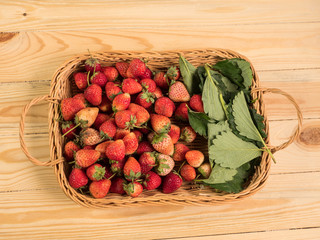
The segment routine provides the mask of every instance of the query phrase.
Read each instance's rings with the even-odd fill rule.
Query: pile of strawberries
[[[180,72],[178,67],[172,66],[166,72],[160,71],[154,74],[147,66],[145,62],[139,59],[134,59],[129,62],[118,62],[113,66],[102,67],[98,60],[91,57],[85,61],[86,72],[78,72],[73,75],[75,83],[81,92],[70,98],[63,99],[61,103],[61,128],[63,136],[68,139],[64,147],[64,158],[73,165],[68,179],[70,186],[84,193],[89,193],[95,198],[103,198],[110,192],[137,197],[144,189],[151,190],[161,187],[162,193],[171,193],[179,189],[183,181],[192,181],[198,177],[196,170],[205,178],[209,176],[211,169],[209,163],[204,163],[204,154],[197,150],[191,150],[184,144],[193,142],[198,134],[188,125],[188,108],[200,112],[204,112],[200,94],[190,96],[184,84],[180,79]],[[185,122],[181,128],[170,121],[174,118],[180,121]]]

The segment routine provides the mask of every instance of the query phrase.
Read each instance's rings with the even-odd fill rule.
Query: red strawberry
[[[85,68],[88,73],[90,71],[91,73],[101,71],[101,66],[98,60],[99,59],[94,58],[91,56],[90,58],[85,61]]]
[[[135,100],[135,103],[142,106],[143,107],[147,109],[151,107],[155,100],[154,99],[155,97],[153,93],[146,91],[145,92],[141,92],[137,97]]]
[[[150,78],[150,80],[153,76],[153,74],[151,70],[147,67],[145,72],[143,72],[145,73],[141,75],[140,78],[141,79]]]
[[[180,139],[188,143],[190,143],[194,141],[197,135],[195,131],[193,130],[191,126],[186,126],[181,129],[181,135]]]
[[[65,157],[67,161],[72,161],[74,158],[75,151],[76,152],[80,150],[80,148],[77,144],[72,141],[70,141],[66,143],[64,147],[64,157]]]
[[[161,176],[165,176],[171,172],[174,167],[175,164],[173,159],[169,156],[164,154],[159,154],[157,157],[157,164],[158,164],[155,168],[157,173]]]
[[[142,134],[146,134],[145,135],[149,133],[151,131],[146,127],[141,127],[143,128],[139,128],[139,130]]]
[[[158,87],[156,87],[155,91],[152,93],[156,96],[154,97],[157,98],[157,99],[164,96],[163,95],[163,94],[160,88]]]
[[[95,150],[80,149],[80,150],[76,152],[75,157],[76,164],[81,167],[84,168],[88,167],[96,162],[100,157],[100,152]]]
[[[112,108],[114,112],[120,111],[122,110],[126,110],[129,106],[131,99],[130,94],[128,93],[122,93],[124,94],[120,94],[115,97],[112,102]]]
[[[117,62],[115,66],[116,66],[116,68],[120,74],[123,78],[127,78],[127,71],[128,69],[130,64],[126,62]]]
[[[102,68],[104,69],[102,70],[105,75],[107,79],[107,81],[112,82],[113,82],[117,79],[119,74],[116,68],[114,67],[104,67],[106,68]]]
[[[172,116],[175,109],[175,105],[174,104],[169,98],[165,97],[161,97],[157,99],[155,103],[154,109],[156,113],[169,117],[171,117]]]
[[[161,153],[168,155],[172,155],[174,151],[174,147],[170,136],[168,134],[164,133],[160,134],[154,134],[153,138],[151,143],[154,149]]]
[[[105,167],[97,163],[94,164],[87,168],[86,173],[86,174],[90,180],[94,181],[98,181],[104,178],[105,174]]]
[[[165,73],[166,72],[157,72],[154,77],[154,81],[156,82],[156,85],[162,89],[168,89],[169,85],[169,82],[167,77]]]
[[[98,114],[95,120],[94,124],[93,124],[96,129],[99,129],[101,125],[105,122],[110,119],[110,116],[106,114],[102,113],[98,113]]]
[[[192,96],[190,100],[190,105],[191,109],[197,112],[204,112],[203,104],[201,95],[198,95],[196,94]]]
[[[103,179],[99,181],[94,181],[90,184],[89,189],[91,195],[95,198],[104,198],[108,193],[111,185],[111,181],[108,179]]]
[[[149,78],[144,78],[146,79],[142,79],[140,82],[141,85],[144,91],[153,92],[155,91],[157,86],[156,85],[155,81]]]
[[[61,112],[64,119],[64,120],[68,121],[73,120],[74,117],[77,112],[86,107],[84,103],[79,99],[69,98],[65,98],[67,99],[63,99],[61,103]]]
[[[100,133],[100,136],[106,139],[111,139],[115,136],[116,132],[116,127],[115,120],[112,118],[111,118],[105,122],[101,125],[99,129]]]
[[[143,76],[146,71],[147,68],[145,64],[142,60],[135,58],[137,59],[132,59],[130,63],[129,67],[127,71],[127,76],[130,77],[128,74],[132,74],[132,76],[136,78],[141,78],[139,77]]]
[[[142,91],[142,87],[140,83],[138,83],[135,79],[131,78],[127,78],[123,80],[122,87],[122,91],[125,93],[129,93],[131,95],[138,93]]]
[[[79,111],[75,116],[75,123],[83,128],[90,127],[93,125],[97,117],[99,112],[99,108],[95,107],[88,107]]]
[[[156,165],[156,161],[155,152],[145,152],[140,155],[139,161],[141,168],[141,173],[144,174],[148,172]]]
[[[139,144],[135,134],[132,132],[128,134],[123,138],[123,141],[125,145],[125,154],[128,155],[133,154],[137,149]]]
[[[98,131],[92,128],[88,128],[83,130],[80,132],[81,141],[83,145],[88,145],[90,146],[95,145],[101,142],[102,140],[100,135]]]
[[[92,105],[97,106],[101,104],[102,100],[102,90],[100,86],[96,84],[92,84],[85,90],[84,95],[87,101],[91,103]]]
[[[102,95],[102,99],[101,104],[97,107],[99,107],[100,111],[107,113],[110,113],[112,110],[112,104],[110,100],[104,95]]]
[[[123,170],[124,176],[128,181],[132,181],[139,178],[141,175],[141,168],[139,162],[133,157],[129,157],[124,166]]]
[[[169,136],[171,137],[173,144],[177,143],[178,139],[179,141],[180,135],[180,127],[174,124],[171,124],[171,127],[169,132],[168,133]]]
[[[137,154],[140,155],[144,153],[145,152],[150,152],[154,151],[154,149],[151,144],[151,143],[147,141],[143,141],[141,142],[140,142],[136,151]]]
[[[84,171],[78,168],[73,168],[70,174],[68,179],[70,186],[76,189],[80,188],[84,186],[88,183],[88,178],[84,172]]]
[[[111,164],[111,167],[110,168],[113,173],[118,173],[116,174],[121,175],[126,161],[124,159],[120,161],[116,161],[110,160]]]
[[[167,71],[166,76],[167,74],[168,79],[172,80],[173,81],[177,81],[180,77],[180,72],[179,68],[175,66],[171,66]]]
[[[168,174],[163,180],[162,188],[162,192],[167,194],[175,191],[181,187],[182,183],[183,182],[181,177],[176,173],[174,172],[172,172]]]
[[[136,136],[137,138],[139,143],[142,141],[143,137],[143,133],[138,130],[134,130],[132,131]]]
[[[174,114],[175,118],[176,119],[178,120],[187,122],[188,120],[188,110],[187,103],[181,103],[176,110]]]
[[[69,121],[64,121],[66,122],[62,122],[61,126],[62,134],[69,139],[74,139],[77,132],[75,126],[76,126],[73,122]]]
[[[184,165],[183,165],[180,171],[181,176],[186,180],[184,181],[191,181],[195,179],[196,177],[196,173],[195,168],[189,165],[190,164],[186,164]]]
[[[137,121],[135,125],[139,127],[150,119],[150,115],[148,111],[144,108],[141,106],[134,103],[130,103],[128,110],[130,110],[135,116]]]
[[[187,161],[191,166],[196,168],[200,167],[204,160],[204,156],[203,153],[197,150],[191,150],[186,153],[185,157]]]
[[[111,171],[110,167],[105,167],[105,173],[104,178],[109,179],[113,176],[114,173]]]
[[[108,82],[105,87],[105,90],[107,98],[111,101],[118,95],[122,93],[121,89],[117,83],[112,82]]]
[[[144,188],[148,190],[152,190],[158,188],[161,184],[161,177],[159,175],[152,171],[150,171],[146,173],[145,177],[145,181],[143,183]]]
[[[127,195],[131,196],[132,197],[137,197],[141,194],[143,190],[143,186],[138,182],[131,182],[127,184],[124,184],[124,189]]]
[[[157,114],[152,114],[151,113],[150,118],[151,125],[153,129],[156,133],[168,133],[170,130],[171,126],[171,122],[169,118],[165,116]]]
[[[82,101],[84,105],[84,106],[88,106],[88,102],[86,100],[84,96],[84,93],[79,93],[75,95],[74,94],[73,99],[78,99]]]
[[[202,163],[204,164],[200,164],[202,165],[196,169],[200,172],[200,173],[205,179],[209,178],[209,177],[211,173],[211,167],[209,163]]]
[[[190,100],[190,96],[185,86],[182,82],[178,81],[174,83],[170,86],[168,93],[170,99],[174,102],[186,102]]]
[[[79,73],[74,73],[73,75],[76,86],[81,90],[83,90],[87,88],[88,84],[87,77],[87,73],[81,72],[77,72]]]
[[[130,130],[128,129],[117,128],[116,133],[114,137],[115,140],[119,139],[123,139],[126,135],[130,133]]]
[[[107,82],[107,78],[103,72],[95,72],[91,77],[91,83],[99,85],[101,88],[105,87],[105,86]]]
[[[125,193],[124,188],[123,190],[123,185],[127,183],[126,182],[123,178],[117,177],[113,179],[112,180],[111,186],[110,188],[110,192],[112,193],[116,193],[121,194],[121,195]]]
[[[133,113],[129,110],[124,110],[116,112],[115,117],[115,122],[118,127],[124,129],[133,129],[137,121],[136,118]]]
[[[109,144],[106,149],[106,155],[108,159],[115,161],[120,161],[124,159],[125,155],[125,145],[123,141],[124,140],[119,139]]]
[[[102,158],[105,158],[106,156],[105,154],[107,146],[114,141],[109,140],[111,141],[106,141],[99,144],[95,147],[95,150],[99,151],[101,155]]]
[[[185,154],[190,150],[187,146],[182,143],[176,143],[174,146],[174,152],[173,157],[174,161],[183,161],[185,158]]]
[[[94,150],[95,148],[93,145],[89,146],[91,145],[87,145],[85,146],[81,149]]]

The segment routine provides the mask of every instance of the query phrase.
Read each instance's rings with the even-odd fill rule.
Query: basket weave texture
[[[49,96],[44,96],[33,99],[25,108],[22,114],[20,129],[20,140],[22,149],[30,160],[36,165],[49,166],[53,166],[58,181],[65,194],[74,201],[87,207],[103,208],[114,207],[169,204],[188,205],[203,205],[223,203],[239,200],[254,194],[262,188],[265,184],[269,174],[271,163],[271,158],[265,151],[261,158],[261,164],[255,169],[255,173],[248,181],[244,190],[239,193],[234,194],[230,194],[222,192],[217,192],[212,189],[205,188],[200,189],[191,184],[184,183],[182,187],[174,193],[168,194],[164,194],[157,190],[145,191],[137,198],[109,193],[106,198],[100,199],[95,199],[87,195],[83,195],[71,187],[68,182],[68,174],[70,170],[70,166],[64,161],[63,154],[64,139],[61,137],[61,133],[58,121],[54,120],[59,118],[59,101],[64,98],[70,97],[76,93],[76,88],[72,78],[73,73],[82,69],[84,65],[84,61],[89,58],[89,54],[83,54],[74,57],[63,64],[55,73],[52,78],[50,92]],[[213,64],[224,59],[235,58],[241,58],[251,62],[244,56],[231,50],[221,49],[208,49],[204,50],[173,51],[157,52],[125,52],[121,51],[94,53],[90,54],[96,58],[105,66],[113,65],[117,62],[130,60],[134,58],[142,58],[148,60],[148,67],[153,71],[164,70],[173,65],[178,65],[178,54],[182,54],[189,62],[196,66],[202,65],[206,63]],[[49,101],[49,111],[48,115],[49,125],[50,160],[46,162],[41,162],[32,156],[29,152],[24,141],[24,122],[26,114],[31,106],[43,100]],[[278,89],[270,89],[260,88],[259,79],[251,63],[253,74],[252,98],[257,100],[253,105],[259,113],[264,116],[266,128],[265,130],[268,137],[264,141],[269,144],[269,126],[265,112],[265,108],[263,100],[263,94],[269,92],[281,94],[288,98],[290,102],[294,105],[297,111],[298,119],[298,127],[294,133],[288,141],[277,147],[270,147],[274,153],[286,147],[296,139],[300,132],[302,121],[302,116],[299,107],[291,96]],[[207,141],[202,138],[198,138],[190,147],[207,153]]]

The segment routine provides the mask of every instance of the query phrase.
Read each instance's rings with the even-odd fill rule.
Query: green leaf
[[[195,75],[196,73],[196,78],[197,78],[199,83],[200,93],[202,93],[204,84],[206,79],[206,71],[204,67],[205,66],[200,66],[198,67],[197,67],[196,71]]]
[[[212,155],[215,162],[216,163],[223,167],[233,168],[233,169],[237,168],[255,158],[261,156],[262,149],[259,149],[254,143],[244,141],[238,137],[230,131],[226,132],[222,132],[220,136],[219,134],[212,142],[212,144],[209,149],[209,155],[213,154]]]
[[[245,88],[243,84],[244,81],[242,76],[241,74],[241,70],[236,63],[229,60],[223,60],[225,61],[221,61],[212,66],[213,69],[217,70],[223,75],[229,79],[235,84],[241,88]]]
[[[208,139],[212,141],[212,140],[216,138],[217,135],[221,135],[222,132],[226,132],[231,130],[227,121],[221,121],[217,123],[208,123]]]
[[[224,183],[233,179],[233,175],[234,177],[237,173],[237,170],[223,167],[217,164],[215,164],[208,179],[202,180],[203,183],[209,184],[213,184]]]
[[[190,95],[194,94],[196,92],[200,92],[199,85],[199,78],[195,76],[196,68],[195,66],[194,66],[190,63],[181,55],[179,57],[179,66],[181,74],[183,78],[184,83]]]
[[[251,108],[249,109],[252,117],[252,119],[255,125],[259,131],[260,135],[264,138],[268,137],[267,136],[265,132],[265,130],[264,117],[262,115],[258,114],[256,109]]]
[[[243,79],[243,85],[247,88],[251,87],[252,83],[253,75],[251,68],[250,63],[243,59],[231,59],[230,61],[237,64],[237,65],[241,70],[241,75]]]
[[[194,130],[194,131],[203,136],[206,137],[208,133],[208,123],[210,119],[205,113],[197,112],[195,112],[191,110],[188,108],[188,119],[191,126]]]

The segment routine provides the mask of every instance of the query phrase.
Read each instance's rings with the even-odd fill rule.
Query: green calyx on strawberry
[[[99,164],[94,164],[87,168],[86,173],[90,180],[94,181],[98,181],[103,179],[105,177],[106,171],[105,167]]]
[[[141,194],[143,190],[143,186],[138,182],[134,181],[136,182],[131,182],[127,184],[123,184],[123,188],[127,195],[131,196],[132,197],[137,197]]]
[[[170,80],[175,81],[179,79],[180,77],[180,72],[179,68],[175,66],[171,66],[167,71],[166,76],[167,74],[167,76]]]

